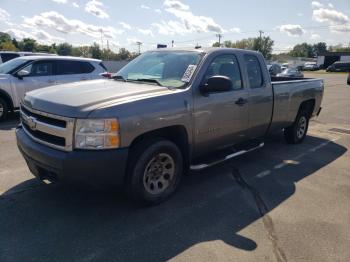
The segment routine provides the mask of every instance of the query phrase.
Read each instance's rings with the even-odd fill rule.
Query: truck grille
[[[20,112],[21,119],[21,123],[25,132],[35,141],[46,145],[53,148],[65,151],[72,151],[73,147],[73,136],[74,124],[75,120],[71,118],[64,117],[51,114],[32,109],[22,104]]]

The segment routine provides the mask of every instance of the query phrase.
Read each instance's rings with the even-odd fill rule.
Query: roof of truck
[[[204,48],[162,48],[150,50],[151,51],[160,51],[158,52],[167,51],[188,51],[205,53],[222,52],[229,51],[233,51],[247,53],[253,53],[255,54],[260,52],[256,51],[242,49],[232,48],[210,47],[206,47]]]

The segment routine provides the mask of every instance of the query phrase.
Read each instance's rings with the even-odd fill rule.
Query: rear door
[[[262,70],[265,68],[263,58],[252,54],[244,54],[243,57],[245,64],[245,69],[248,83],[250,91],[249,104],[249,135],[250,139],[258,138],[264,136],[269,126],[271,120],[273,105],[273,95],[271,83],[270,78],[268,75],[267,70]]]
[[[213,76],[223,75],[231,79],[233,87],[231,91],[216,93],[211,93],[207,95],[203,95],[198,91],[194,100],[194,117],[196,153],[203,154],[207,152],[220,149],[237,143],[245,140],[247,132],[249,120],[248,99],[248,89],[244,85],[240,68],[237,58],[234,54],[223,54],[213,58],[207,68],[200,85],[207,83],[206,80]]]
[[[41,88],[50,86],[55,85],[55,81],[54,70],[55,70],[53,60],[40,60],[34,62],[22,69],[28,71],[29,75],[26,76],[21,79],[14,77],[12,79],[12,83],[18,94],[20,94],[21,100],[27,92]]]
[[[94,71],[94,67],[89,63],[79,61],[71,60],[56,60],[57,68],[57,74],[56,78],[57,84],[61,84],[80,81],[89,80],[91,79],[90,72]]]

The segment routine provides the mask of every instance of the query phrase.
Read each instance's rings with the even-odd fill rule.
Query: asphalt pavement
[[[326,78],[326,85],[321,116],[311,122],[309,133],[303,144],[290,146],[285,143],[282,134],[276,134],[268,139],[264,148],[203,171],[191,173],[183,179],[182,184],[175,196],[161,205],[149,208],[138,207],[119,193],[85,191],[54,184],[47,184],[34,180],[16,147],[14,129],[18,123],[18,114],[13,114],[10,120],[0,124],[0,261],[167,261],[306,261],[350,261],[350,155],[348,151],[350,144],[350,86],[346,85],[346,74],[328,74],[306,73],[307,77]]]

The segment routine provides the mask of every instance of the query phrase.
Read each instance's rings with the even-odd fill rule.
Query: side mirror
[[[220,92],[224,92],[231,91],[232,89],[232,83],[229,77],[223,76],[219,75],[221,76],[213,76],[209,78],[205,84],[201,86],[201,91],[204,95],[205,94]]]
[[[31,73],[26,70],[19,70],[21,71],[17,72],[17,76],[19,79],[23,79],[23,77],[27,76]]]

